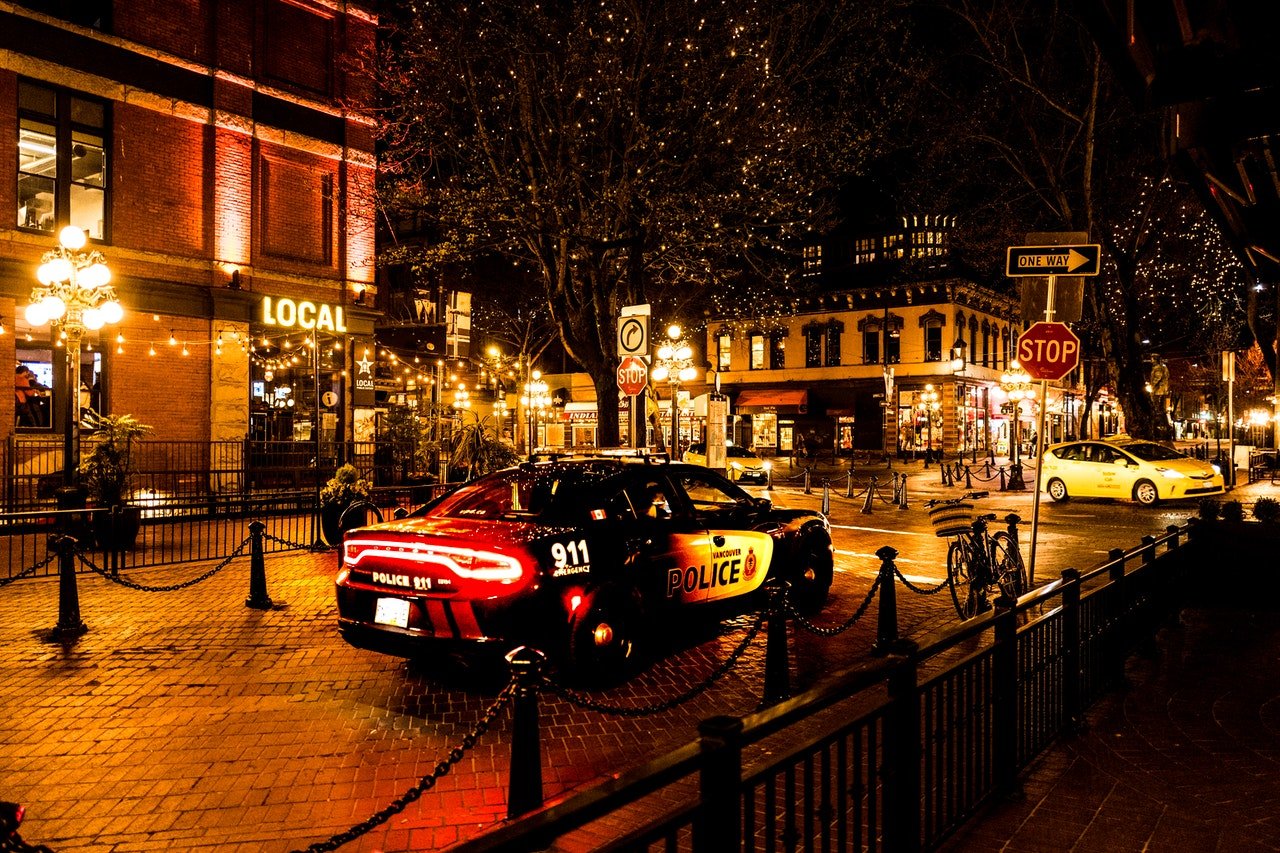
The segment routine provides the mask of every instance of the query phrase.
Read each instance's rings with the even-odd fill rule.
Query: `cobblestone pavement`
[[[268,592],[278,606],[266,612],[247,608],[248,559],[240,560],[197,586],[165,594],[128,590],[95,575],[79,578],[80,606],[90,631],[72,643],[49,642],[48,631],[57,621],[57,582],[53,578],[23,580],[0,591],[0,672],[5,673],[0,702],[0,798],[28,806],[23,836],[59,851],[289,851],[329,838],[379,811],[420,781],[469,733],[506,682],[504,667],[448,660],[415,664],[347,647],[336,634],[332,584],[336,555],[299,553],[267,557]],[[760,702],[764,647],[762,635],[718,684],[677,708],[646,717],[611,716],[581,709],[552,694],[542,698],[544,786],[548,799],[588,785],[691,739],[697,721],[716,714],[748,712]],[[505,709],[488,733],[423,797],[341,850],[347,851],[434,850],[476,834],[505,816],[510,727]],[[864,600],[879,564],[872,555],[891,532],[917,543],[898,563],[922,585],[945,575],[937,559],[945,544],[931,537],[922,511],[881,506],[868,518],[851,499],[832,500],[840,570],[826,618],[840,622]],[[673,654],[622,686],[593,694],[602,701],[636,708],[660,702],[704,680],[743,639],[750,617],[673,637]],[[853,629],[833,640],[802,633],[794,638],[793,689],[803,689],[828,672],[866,656],[875,636],[874,608]],[[899,595],[901,633],[913,637],[955,621],[948,595]],[[199,575],[209,567],[192,565],[130,573],[138,583],[169,584]],[[822,496],[780,486],[772,495],[779,504],[815,506]],[[1001,495],[994,512],[1030,498]]]

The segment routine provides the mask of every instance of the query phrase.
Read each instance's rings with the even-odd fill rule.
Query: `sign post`
[[[1006,275],[1010,277],[1047,276],[1047,289],[1043,321],[1034,324],[1019,337],[1017,350],[1022,367],[1034,378],[1040,379],[1040,409],[1037,421],[1035,471],[1031,541],[1027,572],[1029,586],[1034,584],[1039,509],[1042,484],[1042,451],[1046,418],[1048,379],[1060,380],[1078,365],[1080,345],[1079,339],[1064,324],[1055,322],[1055,293],[1058,276],[1095,276],[1099,274],[1101,262],[1101,244],[1071,243],[1075,238],[1088,235],[1073,233],[1057,235],[1035,235],[1029,238],[1055,242],[1061,241],[1064,245],[1038,245],[1008,247]],[[1029,361],[1023,361],[1024,343]]]
[[[647,445],[647,423],[644,393],[647,384],[650,308],[649,304],[623,306],[617,324],[617,354],[621,360],[618,373],[620,390],[628,397],[629,410],[627,444],[634,449]],[[633,391],[628,390],[634,383],[623,386],[623,364],[639,361],[644,373],[644,381]]]

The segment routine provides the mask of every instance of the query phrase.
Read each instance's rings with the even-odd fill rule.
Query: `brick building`
[[[16,364],[28,364],[52,391],[32,416],[21,422],[12,396],[0,403],[0,435],[62,435],[65,351],[56,329],[28,324],[24,316],[41,256],[56,245],[59,228],[77,224],[106,259],[125,316],[121,322],[87,334],[82,349],[83,405],[148,422],[159,440],[346,439],[372,414],[372,387],[357,389],[358,361],[372,345],[373,311],[365,308],[375,278],[372,194],[375,170],[372,122],[359,108],[370,101],[371,85],[353,60],[375,43],[376,19],[365,6],[338,0],[111,0],[0,2],[0,159],[12,176],[0,184],[0,322],[0,354]]]

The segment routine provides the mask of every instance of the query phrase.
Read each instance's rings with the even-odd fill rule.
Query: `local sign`
[[[621,359],[617,372],[617,380],[619,389],[627,396],[637,396],[645,389],[648,379],[648,367],[641,358],[634,356],[628,356]]]
[[[1101,252],[1099,244],[1056,246],[1014,246],[1008,248],[1006,275],[1010,277],[1031,276],[1095,276],[1099,274]]]
[[[1053,381],[1060,380],[1074,369],[1079,364],[1080,342],[1077,336],[1063,323],[1041,321],[1031,325],[1018,339],[1016,354],[1022,368],[1034,379]]]

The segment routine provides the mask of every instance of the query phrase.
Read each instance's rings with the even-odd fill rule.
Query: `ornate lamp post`
[[[1022,370],[1019,362],[1014,360],[1009,363],[1011,370],[1002,374],[1000,386],[1007,394],[1012,407],[1013,421],[1013,429],[1011,430],[1012,454],[1011,476],[1009,484],[1009,489],[1021,489],[1025,487],[1022,478],[1020,454],[1020,440],[1021,400],[1034,401],[1036,393],[1030,376]]]
[[[651,378],[657,382],[668,381],[670,386],[671,414],[671,435],[670,448],[674,458],[678,458],[679,450],[679,426],[678,393],[680,384],[690,382],[698,375],[692,363],[692,349],[684,339],[681,327],[677,324],[671,324],[667,330],[668,342],[658,349],[656,366],[651,371]]]
[[[533,455],[538,426],[547,409],[551,406],[552,402],[548,389],[547,383],[541,379],[542,374],[537,369],[530,373],[530,381],[525,383],[520,401],[525,410],[528,423],[528,454]]]
[[[110,283],[111,273],[102,254],[98,250],[83,251],[87,241],[85,234],[79,227],[67,226],[59,234],[60,246],[44,254],[36,274],[39,284],[31,292],[31,304],[24,309],[27,322],[36,327],[47,324],[58,327],[65,342],[65,381],[62,409],[64,425],[63,464],[64,483],[58,494],[59,508],[69,508],[84,505],[78,482],[80,447],[79,421],[80,357],[83,334],[120,321],[123,317],[123,310]]]

